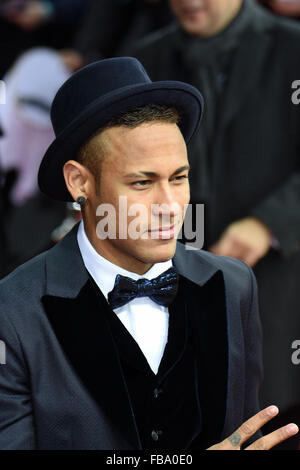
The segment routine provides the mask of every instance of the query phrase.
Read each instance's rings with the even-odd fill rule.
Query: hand
[[[241,450],[241,445],[257,432],[261,427],[278,414],[278,408],[275,406],[269,406],[255,415],[245,422],[229,437],[223,441],[207,449],[208,450]],[[295,424],[291,423],[278,429],[269,434],[258,439],[246,448],[245,450],[268,450],[285,440],[297,434],[299,429]]]
[[[60,51],[60,54],[65,65],[71,72],[74,72],[79,69],[85,65],[85,62],[83,57],[80,53],[75,50],[69,49],[64,49]]]
[[[268,251],[271,245],[272,234],[268,228],[259,220],[254,217],[247,217],[229,225],[222,235],[218,242],[211,246],[209,250],[213,253],[220,255],[238,258],[246,262],[249,266],[253,267]]]

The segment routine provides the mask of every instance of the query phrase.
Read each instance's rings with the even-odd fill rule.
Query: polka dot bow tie
[[[112,291],[108,293],[108,301],[113,310],[114,309],[122,306],[134,299],[138,297],[148,297],[158,304],[164,306],[170,305],[175,298],[178,286],[178,275],[174,267],[172,267],[157,277],[151,280],[145,279],[143,278],[136,281],[128,277],[117,274],[114,287]]]

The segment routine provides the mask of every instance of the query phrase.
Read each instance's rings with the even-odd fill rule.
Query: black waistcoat
[[[170,317],[168,343],[157,375],[153,374],[137,344],[110,308],[105,298],[91,277],[73,299],[45,295],[43,302],[49,320],[63,350],[78,376],[91,395],[110,419],[112,426],[128,440],[128,448],[137,448],[174,449],[204,449],[220,440],[227,408],[228,344],[228,332],[231,326],[227,324],[226,305],[226,294],[222,272],[218,271],[201,286],[180,275],[179,291],[176,301],[170,308]],[[151,436],[152,431],[163,431],[155,441]]]
[[[157,374],[152,371],[144,355],[136,342],[113,311],[107,305],[106,312],[112,333],[117,347],[124,376],[128,389],[143,449],[152,450],[179,449],[187,449],[201,441],[201,412],[199,396],[199,361],[191,332],[191,325],[188,318],[186,296],[184,282],[181,277],[177,298],[169,308],[169,322],[168,341]]]

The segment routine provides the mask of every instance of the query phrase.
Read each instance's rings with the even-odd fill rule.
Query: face
[[[243,0],[170,0],[170,5],[174,13],[178,19],[181,25],[186,32],[193,35],[208,36],[212,36],[222,31],[231,21],[235,17],[239,10]]]
[[[101,164],[101,177],[88,197],[89,203],[85,217],[85,224],[88,235],[97,251],[112,262],[132,272],[143,274],[155,263],[171,259],[175,253],[177,237],[183,222],[185,205],[189,203],[188,163],[186,145],[180,130],[176,124],[154,122],[143,124],[133,129],[122,127],[114,127],[106,130],[98,137],[105,140],[106,155]],[[105,239],[99,239],[99,229],[108,213],[95,216],[97,209],[101,204],[109,204],[116,209],[116,236]]]

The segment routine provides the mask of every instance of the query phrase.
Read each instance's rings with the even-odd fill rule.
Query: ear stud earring
[[[83,196],[79,196],[76,201],[81,207],[84,206],[86,202],[86,198]]]

